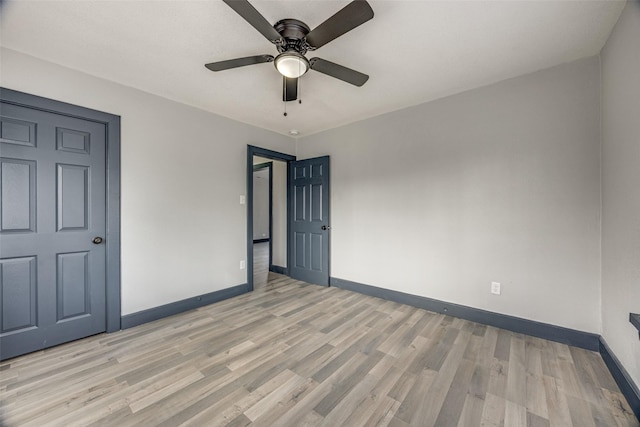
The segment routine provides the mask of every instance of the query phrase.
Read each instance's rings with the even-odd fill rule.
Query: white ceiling
[[[214,73],[205,69],[204,63],[246,56],[276,53],[275,47],[225,4],[216,0],[128,1],[55,0],[43,1],[19,0],[1,1],[1,42],[3,46],[266,129],[285,134],[297,128],[302,136],[577,59],[598,54],[624,7],[624,1],[370,1],[375,14],[374,19],[308,55],[320,57],[371,75],[369,81],[360,88],[312,71],[301,78],[301,104],[287,102],[288,117],[283,116],[281,77],[270,63]],[[344,6],[348,1],[304,0],[266,1],[253,0],[252,4],[272,23],[286,17],[300,19],[313,28]]]

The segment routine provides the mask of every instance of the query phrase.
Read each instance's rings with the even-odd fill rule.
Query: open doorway
[[[273,161],[267,161],[263,158],[254,156],[253,177],[253,279],[254,289],[259,289],[267,284],[269,277],[269,267],[271,263],[272,255],[272,246],[275,239],[273,233]]]
[[[248,146],[247,156],[247,284],[250,291],[254,291],[254,226],[254,178],[254,165],[269,164],[275,165],[279,163],[286,165],[286,186],[284,192],[287,198],[281,197],[286,215],[280,215],[277,219],[286,225],[281,230],[283,238],[279,238],[277,246],[275,228],[268,232],[271,251],[261,259],[269,258],[270,271],[285,274],[294,279],[323,286],[329,286],[330,266],[330,208],[330,161],[329,156],[325,156],[297,161],[294,156],[252,146]],[[262,273],[267,275],[267,282],[269,272],[263,268]],[[272,209],[272,221],[275,216]],[[258,233],[258,244],[261,239]],[[278,257],[285,252],[286,256]]]
[[[279,160],[272,160],[258,156],[253,156],[253,277],[254,289],[265,286],[270,278],[270,273],[288,274],[287,259],[287,163]]]
[[[288,163],[295,160],[294,156],[248,145],[247,156],[247,280],[249,289],[253,290],[266,285],[270,272],[288,275],[288,262],[289,254],[287,230],[287,225],[289,220],[288,197]]]

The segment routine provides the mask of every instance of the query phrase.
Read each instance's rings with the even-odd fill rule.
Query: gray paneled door
[[[290,274],[293,278],[311,283],[329,286],[329,230],[330,226],[329,213],[329,156],[315,158],[291,162],[289,170],[290,176],[289,182],[292,201],[291,205],[289,241],[291,257],[290,264]]]
[[[99,240],[105,237],[105,159],[106,139],[105,124],[3,103],[0,110],[0,296],[0,358],[4,359],[102,332],[106,329],[105,272],[105,245]]]

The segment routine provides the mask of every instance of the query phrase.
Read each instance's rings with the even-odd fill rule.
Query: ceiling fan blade
[[[222,61],[205,64],[205,67],[212,71],[221,71],[234,68],[268,62],[272,62],[274,59],[274,57],[270,55],[259,55],[257,56],[245,57]]]
[[[359,87],[366,83],[370,76],[351,69],[329,61],[319,58],[313,58],[309,60],[311,69],[341,80]]]
[[[297,99],[298,85],[298,78],[288,78],[283,76],[283,101],[287,102],[288,101],[294,101]]]
[[[315,28],[306,37],[307,43],[314,48],[319,48],[360,25],[373,18],[374,13],[370,5],[364,0],[354,0],[342,9]]]
[[[222,0],[257,30],[272,43],[282,39],[281,35],[273,27],[247,0]]]

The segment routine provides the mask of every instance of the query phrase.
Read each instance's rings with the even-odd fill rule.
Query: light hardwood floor
[[[89,425],[300,426],[571,426],[639,426],[598,354],[335,288],[322,288],[274,274],[266,286],[250,293],[186,313],[111,334],[103,334],[0,363],[0,395],[4,423],[9,426]]]
[[[269,271],[269,242],[253,243],[253,257],[254,255],[253,266],[254,290],[256,290],[265,287],[267,284],[270,272]]]

